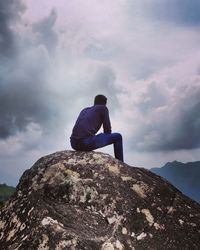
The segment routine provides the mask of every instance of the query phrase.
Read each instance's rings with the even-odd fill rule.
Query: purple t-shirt
[[[80,113],[74,126],[72,133],[71,138],[79,139],[83,139],[96,134],[102,125],[103,125],[104,134],[105,133],[111,133],[111,127],[108,108],[104,105],[94,105],[94,106],[83,109]]]

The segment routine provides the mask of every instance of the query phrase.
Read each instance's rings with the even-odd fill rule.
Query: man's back
[[[80,151],[91,151],[108,145],[113,144],[115,157],[123,162],[123,147],[122,138],[121,134],[117,133],[111,133],[111,126],[109,117],[109,113],[107,107],[106,108],[107,98],[103,95],[96,95],[94,101],[94,106],[86,108],[81,111],[75,124],[70,138],[70,142],[73,149]],[[100,133],[96,135],[102,124],[104,133]]]
[[[79,139],[83,139],[96,134],[97,132],[100,128],[103,123],[104,132],[107,133],[111,133],[111,128],[108,110],[106,106],[104,105],[94,105],[94,106],[83,109],[80,113],[73,129],[72,133],[71,138]]]

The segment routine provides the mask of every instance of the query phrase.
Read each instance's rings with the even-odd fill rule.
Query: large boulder
[[[30,250],[34,249],[43,250],[50,249],[54,250],[65,249],[100,249],[104,250],[125,249],[145,250],[150,249],[200,250],[200,205],[184,195],[165,180],[145,169],[133,167],[121,162],[106,154],[91,152],[62,151],[41,158],[30,169],[26,171],[21,178],[14,195],[0,211],[0,250],[21,250]]]

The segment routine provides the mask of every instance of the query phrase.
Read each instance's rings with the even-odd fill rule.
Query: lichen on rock
[[[62,151],[40,158],[29,170],[25,171],[18,184],[16,192],[12,198],[0,211],[0,242],[1,250],[13,249],[18,250],[36,249],[41,250],[83,249],[92,250],[137,250],[176,249],[195,250],[200,249],[200,205],[185,196],[178,190],[162,178],[145,169],[132,167],[115,159],[107,154],[92,152]]]

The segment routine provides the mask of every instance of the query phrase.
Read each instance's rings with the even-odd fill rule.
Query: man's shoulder
[[[82,109],[80,113],[84,113],[90,110],[92,107],[86,107]]]
[[[108,108],[104,105],[92,105],[94,106],[84,108],[80,113],[81,116],[89,114],[95,114],[93,113],[97,114],[101,114],[105,115],[103,114],[108,113]]]
[[[86,107],[82,109],[82,111],[91,109],[93,107]]]
[[[108,109],[106,105],[95,105],[92,107],[96,110],[105,111],[106,110],[107,112]]]

